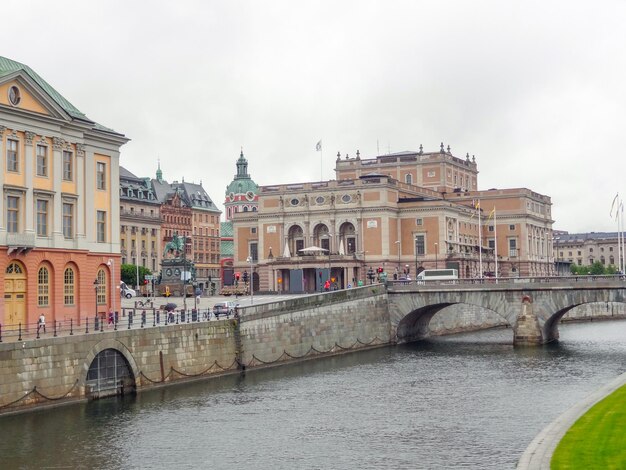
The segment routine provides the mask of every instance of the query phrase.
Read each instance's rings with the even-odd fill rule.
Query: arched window
[[[75,291],[75,283],[74,270],[69,267],[65,269],[64,276],[64,305],[74,305],[75,299],[74,293]]]
[[[412,173],[411,175],[410,173],[405,175],[405,182],[408,184],[412,184]]]
[[[41,267],[38,272],[38,306],[49,306],[49,270],[45,267]]]
[[[106,305],[107,298],[106,294],[107,290],[107,281],[105,272],[102,268],[98,270],[97,276],[96,299],[98,305]]]

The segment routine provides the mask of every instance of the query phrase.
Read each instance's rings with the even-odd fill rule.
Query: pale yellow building
[[[119,307],[119,294],[120,240],[119,167],[120,147],[129,140],[123,135],[93,121],[75,107],[29,67],[0,56],[0,153],[3,157],[0,173],[0,186],[3,190],[0,217],[0,287],[4,301],[0,305],[0,321],[4,331],[19,324],[24,328],[33,328],[40,314],[44,313],[49,322],[73,320],[75,325]]]

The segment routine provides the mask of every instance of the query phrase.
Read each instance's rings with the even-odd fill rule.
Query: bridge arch
[[[89,352],[85,358],[79,382],[85,391],[85,395],[93,399],[107,396],[124,394],[129,392],[134,393],[136,388],[136,379],[140,373],[136,362],[128,348],[121,342],[115,339],[106,339],[97,343]]]
[[[400,318],[395,329],[396,337],[397,342],[401,343],[415,341],[422,339],[430,335],[430,330],[431,321],[436,314],[442,313],[449,307],[458,307],[458,311],[464,308],[470,311],[467,315],[461,314],[463,318],[457,318],[457,324],[453,321],[452,329],[458,332],[465,331],[470,331],[498,326],[513,326],[510,321],[510,318],[500,314],[497,310],[478,304],[472,304],[464,302],[441,302],[418,307],[410,311]],[[458,312],[450,312],[451,315],[458,315]]]

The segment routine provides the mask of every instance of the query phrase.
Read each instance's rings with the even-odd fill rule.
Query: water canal
[[[571,405],[626,370],[626,321],[560,325],[561,342],[540,349],[514,349],[511,344],[511,330],[495,330],[440,338],[404,346],[376,350],[282,367],[270,370],[248,372],[244,377],[228,377],[147,392],[133,398],[113,399],[0,418],[0,454],[2,468],[184,469],[189,468],[285,469],[362,469],[513,468],[527,445],[541,429]]]

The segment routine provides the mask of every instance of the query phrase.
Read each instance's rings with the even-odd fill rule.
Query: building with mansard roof
[[[175,234],[187,237],[185,256],[194,262],[198,287],[202,290],[209,288],[212,283],[219,284],[220,272],[220,221],[221,213],[201,184],[174,181],[170,183],[163,179],[163,175],[159,165],[155,179],[150,180],[157,199],[161,204],[160,212],[161,218],[161,240],[160,249],[162,253],[166,245]]]
[[[153,190],[150,178],[140,178],[120,166],[120,240],[121,264],[131,264],[144,267],[155,273],[159,271],[162,257],[161,244],[161,225],[160,208],[161,204]]]
[[[552,248],[551,198],[525,188],[479,190],[477,162],[474,157],[457,158],[442,143],[438,152],[403,152],[363,159],[358,151],[355,158],[337,156],[335,180],[263,186],[259,187],[257,211],[233,213],[233,270],[246,270],[248,257],[256,253],[258,261],[254,269],[260,290],[299,292],[320,290],[327,279],[340,288],[366,281],[369,269],[386,271],[390,277],[412,276],[424,269],[455,268],[463,279],[495,275],[505,277],[554,275],[554,256]]]
[[[120,229],[120,208],[119,169],[120,149],[129,139],[122,134],[92,120],[74,106],[30,67],[0,56],[0,149],[4,162],[0,171],[0,186],[3,192],[0,220],[0,271],[2,278],[0,285],[4,301],[0,306],[0,324],[5,328],[21,324],[23,330],[32,331],[40,314],[44,314],[49,321],[73,321],[75,326],[97,313],[104,316],[110,309],[119,309]]]

